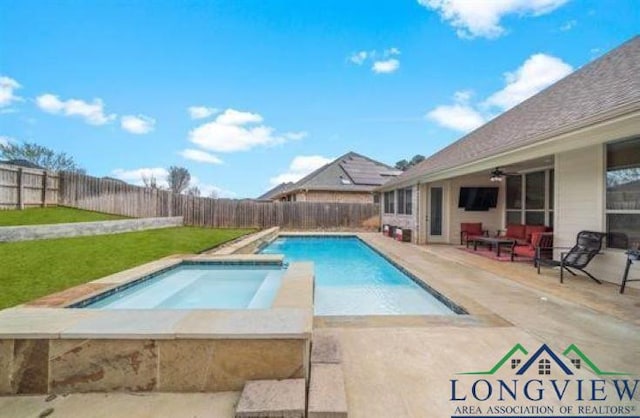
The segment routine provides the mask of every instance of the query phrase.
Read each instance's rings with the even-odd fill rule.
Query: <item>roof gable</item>
[[[384,184],[401,173],[402,171],[354,152],[349,152],[314,171],[286,189],[279,191],[276,195],[296,190],[362,191],[370,191]]]

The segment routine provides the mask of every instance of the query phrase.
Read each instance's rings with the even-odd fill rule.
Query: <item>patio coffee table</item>
[[[511,239],[492,237],[475,236],[469,241],[473,241],[474,251],[477,251],[478,242],[479,243],[488,245],[490,250],[494,247],[496,250],[496,256],[500,258],[501,247],[505,246],[512,247],[515,241]]]

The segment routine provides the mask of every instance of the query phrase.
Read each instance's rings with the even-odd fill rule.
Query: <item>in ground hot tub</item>
[[[189,256],[160,260],[103,278],[45,299],[58,305],[21,306],[0,311],[0,394],[28,394],[127,391],[203,392],[240,391],[248,380],[308,378],[309,352],[313,318],[313,266],[309,263],[292,263],[285,270],[281,256],[231,255],[227,256]],[[96,290],[60,306],[61,301],[84,290]]]
[[[184,262],[159,273],[142,278],[123,286],[108,291],[70,306],[72,307],[98,309],[266,309],[270,308],[280,287],[284,268],[279,264],[253,264],[241,263],[231,264],[196,262]]]

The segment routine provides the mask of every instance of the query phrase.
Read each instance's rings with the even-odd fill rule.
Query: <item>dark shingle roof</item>
[[[27,160],[23,159],[14,159],[10,160],[0,161],[0,164],[5,164],[35,169],[44,169],[44,167],[38,165]]]
[[[354,152],[350,152],[314,171],[286,189],[273,194],[268,198],[273,198],[279,195],[297,190],[340,191],[371,191],[387,182],[401,173],[399,170]]]
[[[385,187],[412,181],[420,177],[473,162],[478,159],[490,157],[537,142],[630,112],[640,109],[640,37],[636,36],[622,45],[564,78],[441,150],[395,179],[387,183]]]
[[[257,200],[269,200],[280,194],[295,184],[292,182],[284,182],[269,190],[257,198]]]

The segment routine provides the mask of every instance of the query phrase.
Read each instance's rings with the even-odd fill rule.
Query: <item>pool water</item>
[[[314,302],[316,315],[450,315],[454,313],[450,308],[416,283],[410,277],[371,248],[357,237],[300,237],[284,236],[278,238],[262,249],[260,253],[271,254],[283,254],[286,262],[313,261],[315,270],[315,297]]]
[[[123,290],[119,290],[83,307],[97,309],[265,309],[270,308],[281,283],[283,269],[278,265],[269,266],[261,265],[220,265],[199,263],[195,264],[179,265],[158,275],[139,282]]]

